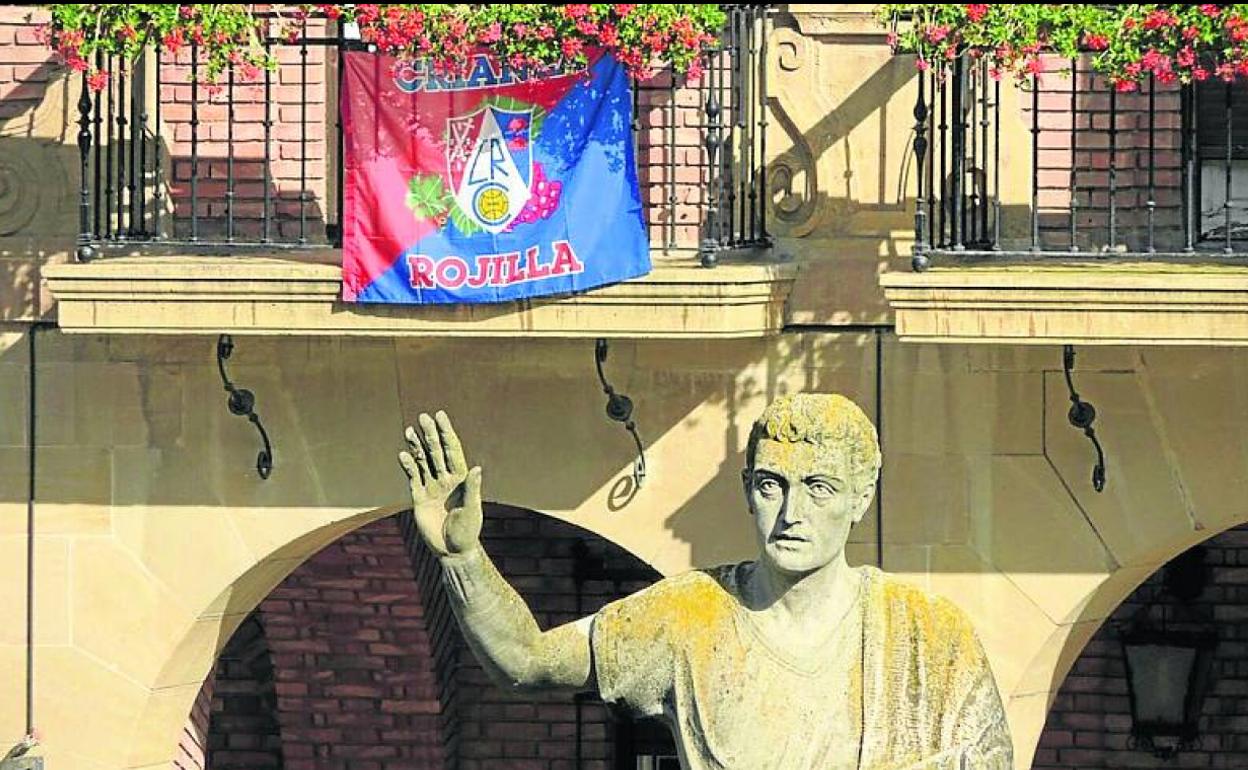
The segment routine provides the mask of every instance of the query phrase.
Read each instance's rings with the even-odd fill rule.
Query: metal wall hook
[[[263,443],[263,449],[257,454],[256,469],[261,479],[269,479],[273,466],[273,453],[268,435],[254,410],[255,396],[251,390],[236,387],[228,377],[224,362],[232,356],[234,344],[230,335],[222,334],[219,338],[217,348],[217,359],[219,372],[225,389],[229,395],[227,405],[230,412],[235,415],[245,417],[257,428]]]
[[[1073,345],[1065,345],[1063,357],[1063,369],[1070,396],[1071,406],[1067,417],[1072,426],[1083,431],[1095,448],[1097,459],[1091,477],[1094,490],[1099,493],[1103,491],[1106,483],[1106,475],[1105,456],[1101,445],[1095,434],[1093,424],[1096,418],[1096,410],[1092,404],[1083,401],[1075,389],[1072,377],[1072,371],[1075,359],[1075,351]]]
[[[632,400],[623,394],[617,393],[606,379],[603,366],[608,356],[609,349],[607,340],[601,338],[596,341],[595,358],[597,374],[604,392],[608,398],[605,410],[609,419],[622,423],[634,440],[637,450],[637,457],[634,463],[633,477],[637,487],[641,487],[646,475],[646,464],[643,443],[637,430],[635,422],[632,418],[634,407]]]

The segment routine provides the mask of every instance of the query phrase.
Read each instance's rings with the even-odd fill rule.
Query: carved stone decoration
[[[78,157],[71,120],[74,116],[71,95],[75,92],[66,75],[50,80],[38,106],[0,124],[0,196],[0,237],[39,235],[73,236],[77,228],[74,210],[70,201],[71,186],[76,191],[78,175],[75,167]]]
[[[815,68],[804,67],[815,54],[808,40],[793,30],[778,27],[773,31],[771,44],[776,52],[774,76],[775,94],[769,97],[769,108],[774,119],[773,124],[781,127],[787,140],[777,145],[790,147],[772,160],[768,178],[768,201],[773,211],[772,218],[778,234],[793,237],[802,237],[810,234],[817,226],[818,190],[817,160],[810,144],[786,108],[794,103],[790,98],[783,98],[787,84],[804,81],[808,87]]]
[[[0,151],[0,237],[12,236],[28,229],[41,209],[47,209],[42,202],[43,184],[63,186],[64,180],[40,174],[36,162],[28,153]]]

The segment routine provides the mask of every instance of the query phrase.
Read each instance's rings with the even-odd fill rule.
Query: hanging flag
[[[587,71],[515,69],[482,54],[475,57],[466,76],[446,78],[427,71],[422,63],[400,63],[390,57],[355,50],[344,54],[342,114],[345,134],[343,296],[346,301],[380,303],[485,303],[580,291],[647,274],[650,268],[649,249],[638,189],[631,132],[632,100],[627,74],[609,53],[591,55]]]

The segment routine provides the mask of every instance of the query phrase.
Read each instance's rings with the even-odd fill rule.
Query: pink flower
[[[926,60],[922,58],[918,58],[915,65],[917,69],[921,72],[927,72],[930,68],[930,64]]]
[[[1220,15],[1222,11],[1222,7],[1216,4],[1203,4],[1199,6],[1200,11],[1206,16],[1210,18],[1215,18]]]
[[[567,16],[574,20],[582,18],[590,13],[590,6],[587,4],[570,4],[565,6],[564,7],[564,11]]]
[[[1194,51],[1191,47],[1186,47],[1181,49],[1176,53],[1175,60],[1180,66],[1189,68],[1196,63],[1196,55]]]
[[[627,16],[635,9],[636,5],[634,4],[615,4],[613,7],[616,15],[622,18]]]
[[[925,34],[928,42],[935,43],[940,43],[947,37],[950,31],[950,27],[946,25],[936,25],[928,29]]]
[[[898,46],[899,38],[898,34],[894,31],[891,31],[887,34],[886,41],[890,48],[895,50]]]
[[[1110,41],[1107,36],[1097,33],[1085,33],[1083,40],[1085,46],[1091,50],[1098,51],[1107,49]]]
[[[1198,81],[1204,81],[1208,79],[1210,75],[1209,70],[1201,66],[1195,66],[1192,71],[1193,78]]]
[[[979,22],[987,15],[989,8],[989,4],[967,4],[966,9],[967,15],[970,21],[975,22]]]
[[[1200,30],[1195,26],[1189,26],[1184,29],[1183,34],[1183,39],[1190,42],[1194,40],[1200,35]]]
[[[613,47],[618,44],[619,40],[618,36],[618,32],[615,26],[609,22],[604,22],[599,26],[598,39],[601,44],[608,47]]]
[[[88,77],[88,86],[91,91],[98,92],[104,90],[107,86],[109,78],[109,72],[101,70],[93,73]]]
[[[1034,75],[1041,75],[1045,70],[1045,66],[1043,60],[1038,57],[1032,57],[1027,61],[1026,68],[1028,72]]]
[[[502,27],[500,22],[496,21],[491,23],[488,27],[479,33],[478,38],[481,43],[489,44],[499,41],[502,36]]]
[[[1163,29],[1175,25],[1178,21],[1178,17],[1172,13],[1167,11],[1158,9],[1149,12],[1146,16],[1144,23],[1145,28],[1151,30]]]
[[[195,8],[190,5],[181,5],[179,8],[179,15],[184,19],[190,19],[195,17],[196,13]]]
[[[1123,93],[1135,92],[1138,88],[1138,84],[1134,80],[1121,79],[1113,81],[1113,83],[1116,91]]]
[[[583,41],[578,38],[565,38],[561,44],[561,50],[565,58],[572,59],[577,57],[583,52]]]

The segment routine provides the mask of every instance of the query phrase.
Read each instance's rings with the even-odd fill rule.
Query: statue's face
[[[785,573],[805,574],[826,566],[842,554],[851,526],[860,520],[869,506],[875,490],[874,483],[856,489],[839,457],[807,442],[782,442],[763,438],[758,442],[752,469],[744,473],[747,500],[754,518],[760,545],[760,557]]]

